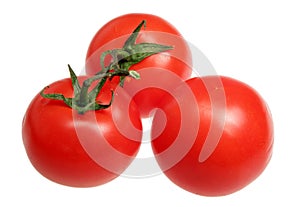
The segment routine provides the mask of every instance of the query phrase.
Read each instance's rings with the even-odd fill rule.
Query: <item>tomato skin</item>
[[[35,168],[45,177],[57,183],[74,187],[90,187],[100,185],[106,183],[120,175],[128,166],[134,158],[138,151],[140,144],[142,133],[142,128],[139,113],[137,108],[133,103],[128,110],[123,113],[119,111],[119,121],[127,122],[131,122],[137,131],[130,131],[125,135],[119,131],[113,119],[112,110],[116,110],[120,108],[120,99],[117,98],[115,102],[108,109],[97,111],[89,111],[84,114],[79,114],[75,111],[67,106],[61,101],[46,99],[38,94],[34,98],[30,104],[25,114],[22,125],[22,130],[23,142],[29,159]],[[70,79],[65,79],[52,83],[45,93],[59,93],[63,94],[67,97],[72,97],[73,93],[72,84]],[[99,99],[105,103],[109,102],[111,95],[108,85],[101,93]],[[114,95],[129,98],[126,93],[119,92]],[[111,166],[107,165],[101,165],[101,160],[107,163],[111,162]],[[126,119],[125,113],[130,113],[130,120]],[[78,77],[81,84],[85,77]],[[100,145],[105,141],[109,145]],[[110,150],[107,146],[111,146]],[[131,137],[126,136],[131,135]]]
[[[252,88],[244,83],[231,78],[220,76],[210,76],[206,77],[189,79],[174,91],[180,91],[184,84],[189,87],[194,96],[194,100],[188,100],[180,108],[178,103],[185,99],[185,94],[175,92],[176,98],[170,96],[163,101],[159,111],[154,116],[152,128],[152,147],[159,165],[169,179],[177,185],[186,190],[193,193],[206,196],[221,196],[233,193],[243,188],[253,181],[263,172],[271,157],[273,144],[273,124],[271,114],[266,103],[260,95]],[[198,127],[194,137],[182,135],[177,137],[185,110],[183,107],[194,108],[194,114],[198,113],[199,116],[190,115],[190,125],[197,123]],[[184,143],[191,143],[191,145],[182,158],[177,159],[177,163],[172,161],[172,158],[182,150],[179,148],[172,153],[166,153],[176,139],[180,140]],[[220,136],[218,141],[210,154],[201,158],[200,154],[216,143],[208,140],[208,135],[210,128],[213,136],[210,139]],[[224,96],[216,96],[213,100],[214,94],[223,91]],[[188,131],[192,130],[192,125],[190,129],[180,129]],[[161,125],[165,125],[164,130],[161,129]],[[165,120],[161,118],[165,116]],[[171,160],[174,164],[170,164]]]
[[[155,54],[132,66],[130,69],[138,71],[138,72],[143,69],[153,67],[158,69],[162,69],[175,74],[179,77],[184,80],[188,79],[191,75],[192,56],[188,45],[179,32],[175,27],[165,20],[155,15],[139,13],[133,13],[120,16],[110,21],[102,27],[98,31],[93,38],[89,46],[86,57],[86,74],[91,75],[101,71],[100,62],[100,56],[104,51],[118,48],[122,48],[126,40],[136,27],[142,20],[146,20],[146,28],[142,28],[136,42],[139,43],[146,42],[174,46],[174,49],[161,53]],[[160,88],[160,85],[154,85],[156,86],[148,89],[144,86],[137,96],[133,97],[133,99],[140,109],[141,115],[144,117],[148,117],[149,112],[156,107],[157,103],[165,94],[160,90],[155,90],[155,88]],[[154,73],[150,76],[141,74],[141,80],[146,81],[154,79],[161,74],[152,72]],[[149,100],[146,103],[145,99]],[[132,87],[134,87],[134,80]]]

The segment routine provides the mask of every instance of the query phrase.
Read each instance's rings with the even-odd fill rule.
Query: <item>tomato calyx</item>
[[[108,50],[101,54],[100,61],[102,70],[97,74],[111,70],[113,68],[117,68],[121,70],[128,70],[131,66],[140,62],[151,55],[167,51],[173,49],[173,46],[170,46],[153,43],[149,43],[145,42],[136,44],[136,40],[140,31],[143,26],[146,27],[146,21],[142,19],[142,21],[137,27],[126,41],[122,49],[118,49]],[[107,55],[111,56],[113,60],[108,66],[105,66],[104,61]],[[124,77],[120,77],[120,85],[123,86],[124,82]]]
[[[114,76],[118,76],[122,77],[129,76],[139,80],[139,74],[135,71],[122,71],[118,70],[100,74],[96,75],[85,80],[81,87],[77,77],[70,65],[68,65],[73,87],[74,93],[74,97],[72,98],[65,97],[63,94],[54,93],[48,94],[43,93],[49,86],[45,87],[40,93],[41,96],[45,98],[63,101],[67,106],[76,110],[79,114],[83,114],[88,111],[93,110],[99,110],[108,108],[111,104],[113,100],[113,90],[112,93],[112,97],[109,103],[105,104],[99,103],[96,99],[101,89],[105,83],[108,78],[113,78]],[[97,84],[93,89],[89,91],[91,84],[97,80],[101,80]]]
[[[123,87],[126,75],[135,79],[140,79],[140,76],[138,72],[134,70],[129,70],[131,66],[140,62],[151,55],[173,49],[173,47],[154,43],[142,43],[136,44],[136,40],[142,27],[146,25],[146,21],[144,19],[137,27],[125,42],[123,48],[110,50],[103,52],[100,58],[100,64],[103,69],[98,73],[93,76],[86,79],[80,87],[77,77],[70,65],[68,65],[71,80],[74,92],[74,98],[69,98],[57,93],[45,94],[44,92],[49,86],[45,87],[39,94],[44,98],[63,101],[67,106],[76,110],[79,114],[83,114],[88,111],[105,109],[111,106],[115,92],[112,91],[112,96],[110,102],[106,104],[102,104],[98,101],[96,99],[107,79],[111,79],[116,76],[120,77],[119,85]],[[111,63],[107,66],[105,66],[104,62],[106,55],[111,55],[112,59]],[[98,81],[96,85],[93,89],[89,90],[92,84],[97,81]]]

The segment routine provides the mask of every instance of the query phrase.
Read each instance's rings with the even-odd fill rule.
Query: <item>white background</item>
[[[181,1],[167,0],[135,1],[131,0],[121,1],[116,0],[102,1],[56,1],[11,0],[0,3],[0,37],[1,105],[0,174],[0,183],[1,193],[0,206],[61,206],[173,206],[224,206],[270,206],[275,205],[299,206],[300,170],[299,166],[300,150],[299,121],[300,107],[298,70],[300,70],[300,23],[300,7],[296,1],[288,0],[258,0],[246,1],[236,0],[218,1],[214,0],[206,1],[185,0]],[[242,80],[258,90],[268,103],[273,115],[275,127],[275,136],[274,155],[268,167],[260,177],[244,189],[232,195],[214,198],[198,196],[187,192],[175,186],[163,175],[142,179],[130,179],[122,177],[102,186],[86,189],[71,188],[52,183],[37,173],[30,163],[24,151],[21,135],[21,122],[26,109],[33,96],[45,85],[68,76],[67,64],[71,64],[77,74],[82,70],[88,45],[95,32],[106,22],[119,15],[132,12],[139,12],[156,14],[171,22],[183,35],[187,40],[195,45],[205,54],[219,74],[230,76]]]

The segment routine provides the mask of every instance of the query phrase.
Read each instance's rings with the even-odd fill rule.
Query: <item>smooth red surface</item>
[[[152,147],[161,168],[167,177],[177,185],[190,192],[201,195],[210,196],[220,196],[229,194],[237,191],[245,187],[255,179],[263,172],[269,161],[272,155],[273,137],[273,126],[271,114],[266,103],[258,93],[252,88],[246,84],[232,78],[217,76],[194,78],[187,81],[176,89],[173,96],[168,96],[162,103],[160,108],[154,116],[152,128]],[[188,86],[194,95],[194,100],[190,98],[186,101],[187,97],[186,94],[180,92],[183,88]],[[184,107],[192,109],[193,113],[187,114],[190,116],[188,125],[183,126],[183,117],[187,111]],[[184,143],[174,151],[166,152],[174,145],[175,141]],[[196,127],[194,123],[196,123],[197,129],[194,137],[185,135]],[[183,152],[185,156],[180,157],[174,162],[173,158]],[[188,149],[182,145],[192,143]],[[183,131],[180,136],[178,137],[179,131]],[[182,148],[187,151],[182,152]],[[162,129],[161,125],[166,126]]]
[[[40,96],[39,94],[34,97],[27,110],[23,120],[22,131],[24,145],[28,156],[32,164],[42,175],[55,182],[65,185],[76,187],[89,187],[103,184],[119,176],[128,166],[134,158],[137,153],[140,146],[142,134],[142,128],[139,113],[133,102],[127,110],[121,110],[123,101],[130,98],[124,91],[118,90],[115,100],[110,108],[98,111],[89,111],[82,115],[71,109],[61,101],[46,99]],[[52,84],[44,93],[60,93],[68,97],[73,97],[73,91],[70,79],[63,79]],[[112,113],[112,107],[116,113],[113,115],[118,117],[118,123],[122,123],[127,124],[132,123],[132,127],[137,129],[128,128],[126,134],[120,132]],[[111,97],[110,87],[105,86],[98,100],[108,104]],[[81,84],[84,76],[79,78]]]
[[[86,73],[92,75],[100,71],[100,56],[105,51],[123,47],[126,40],[136,27],[140,24],[142,20],[146,20],[146,27],[141,29],[137,39],[137,43],[145,42],[173,46],[174,49],[161,53],[155,54],[132,66],[131,69],[136,70],[139,72],[144,69],[151,68],[162,69],[174,74],[183,80],[185,80],[189,78],[192,72],[191,68],[192,62],[191,53],[187,43],[176,28],[168,22],[160,17],[150,14],[134,13],[120,16],[112,20],[107,23],[97,31],[90,44],[87,52],[86,61]],[[164,90],[156,89],[155,88],[161,88],[161,86],[155,82],[154,88],[147,85],[139,86],[140,91],[134,98],[135,103],[139,106],[142,116],[147,118],[150,111],[157,106],[157,102],[165,95]],[[147,82],[150,80],[154,80],[161,74],[153,72],[153,74],[149,75],[141,74],[141,81]],[[143,90],[146,86],[148,89]]]

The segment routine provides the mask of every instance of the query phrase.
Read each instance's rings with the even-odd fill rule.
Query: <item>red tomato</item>
[[[155,113],[152,128],[152,147],[159,165],[169,179],[182,188],[196,194],[208,196],[217,196],[226,195],[238,191],[253,181],[263,172],[271,157],[273,142],[273,126],[271,114],[266,103],[254,89],[244,83],[228,77],[210,76],[201,78],[193,78],[180,85],[176,90],[163,100],[159,110]]]
[[[192,72],[190,68],[192,64],[191,52],[187,43],[183,38],[177,29],[165,20],[155,15],[134,13],[120,16],[110,21],[106,24],[96,33],[91,42],[88,49],[86,59],[86,73],[92,75],[100,71],[101,71],[100,60],[101,54],[106,51],[118,48],[122,48],[125,42],[136,27],[140,24],[142,20],[146,20],[146,27],[141,30],[137,38],[136,43],[154,43],[164,45],[174,46],[174,49],[165,52],[152,55],[150,56],[130,68],[139,72],[140,72],[141,80],[133,80],[126,86],[128,87],[137,92],[133,99],[140,109],[142,117],[147,117],[150,111],[155,108],[158,102],[164,94],[164,90],[160,90],[161,86],[159,83],[157,86],[157,81],[153,84],[143,84],[137,88],[136,83],[141,81],[148,83],[155,80],[162,73],[153,71],[151,75],[145,74],[141,70],[149,68],[163,69],[167,72],[175,74],[184,80],[190,77]],[[174,86],[173,82],[168,82],[168,84]]]
[[[78,187],[89,187],[103,184],[115,178],[125,170],[134,158],[137,153],[141,143],[142,129],[140,116],[137,108],[132,101],[128,108],[124,108],[123,104],[124,100],[129,102],[130,98],[122,89],[117,89],[115,93],[114,100],[111,106],[105,110],[93,111],[89,111],[83,114],[78,113],[61,101],[43,98],[39,93],[31,102],[27,110],[23,121],[22,130],[23,140],[28,157],[35,168],[43,175],[47,178],[53,181],[64,185]],[[67,97],[73,97],[73,90],[70,78],[52,83],[45,93],[58,93],[63,94]],[[98,96],[99,100],[105,103],[109,103],[111,96],[110,86],[106,84]],[[84,77],[79,77],[79,82],[83,82]]]

